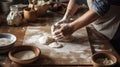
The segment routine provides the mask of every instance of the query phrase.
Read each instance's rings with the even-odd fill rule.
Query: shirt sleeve
[[[98,15],[102,16],[106,15],[104,14],[107,13],[110,7],[110,4],[108,0],[94,0],[93,7],[94,10]]]

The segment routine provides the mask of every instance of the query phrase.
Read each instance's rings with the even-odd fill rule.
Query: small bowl
[[[16,36],[12,34],[8,33],[0,33],[0,42],[1,40],[0,47],[0,54],[3,53],[5,53],[9,51],[14,45],[13,45],[16,41]]]
[[[110,67],[114,66],[117,62],[117,58],[111,53],[103,52],[98,52],[100,53],[96,53],[92,56],[91,60],[92,58],[92,64],[93,62],[94,67]]]
[[[24,8],[23,12],[24,18],[26,21],[36,21],[37,17],[37,11],[33,10],[30,8]]]
[[[39,57],[41,53],[40,49],[34,46],[28,45],[23,45],[21,46],[17,46],[12,49],[14,50],[9,51],[9,54],[8,55],[10,59],[11,60],[19,64],[28,64],[33,62],[37,60]]]

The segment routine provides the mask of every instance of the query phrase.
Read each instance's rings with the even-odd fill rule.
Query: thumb
[[[54,32],[55,30],[55,25],[52,25],[51,28],[51,32]]]

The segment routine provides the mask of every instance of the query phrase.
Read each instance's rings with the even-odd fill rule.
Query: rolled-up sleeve
[[[110,4],[108,0],[94,0],[93,7],[94,10],[98,15],[102,16],[106,15],[104,14],[107,13],[110,7]]]

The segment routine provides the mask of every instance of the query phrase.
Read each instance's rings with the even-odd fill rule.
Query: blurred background
[[[28,0],[0,0],[0,12],[8,12],[9,10],[9,6],[15,4],[28,4]],[[50,0],[53,2],[68,2],[70,0]],[[81,4],[86,2],[86,0],[81,0]]]

